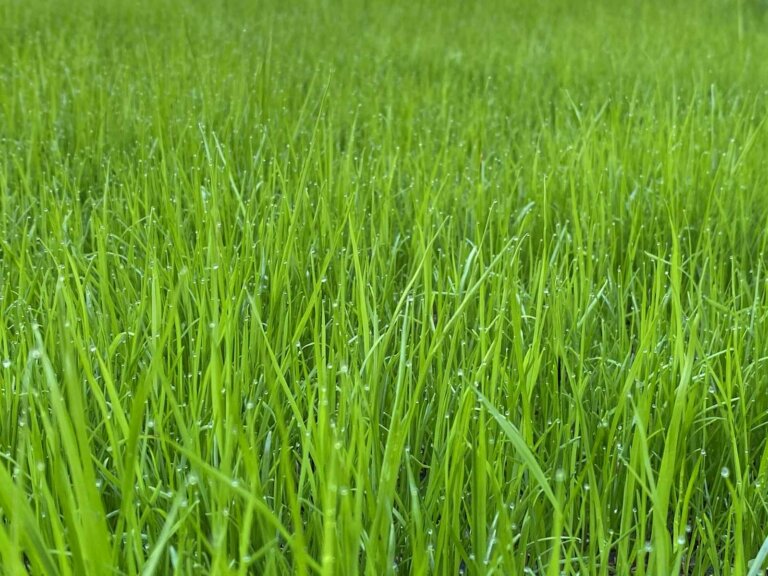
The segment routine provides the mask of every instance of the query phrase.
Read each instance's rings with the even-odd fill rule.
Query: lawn
[[[10,576],[323,574],[758,576],[768,565],[768,4],[759,0],[391,0],[1,0],[0,5],[0,574]]]

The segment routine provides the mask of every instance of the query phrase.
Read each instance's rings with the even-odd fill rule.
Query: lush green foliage
[[[10,575],[199,574],[684,574],[747,575],[768,533],[768,258],[768,125],[768,23],[762,3],[737,0],[387,2],[301,0],[265,2],[6,0],[0,6],[0,572]]]

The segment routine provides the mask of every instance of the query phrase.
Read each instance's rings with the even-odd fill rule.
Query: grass
[[[768,257],[768,125],[768,17],[764,3],[747,1],[515,2],[244,2],[8,0],[0,4],[0,511],[0,573],[57,575],[150,574],[619,574],[750,575],[764,574],[768,545]]]

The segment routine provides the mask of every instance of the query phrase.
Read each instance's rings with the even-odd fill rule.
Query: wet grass
[[[447,2],[227,3],[9,0],[0,4],[0,499],[0,574],[201,574],[623,574],[758,575],[768,550],[768,362],[768,169],[768,35],[760,2]]]

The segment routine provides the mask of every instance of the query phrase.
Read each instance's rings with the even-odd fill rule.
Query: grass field
[[[408,1],[3,0],[0,8],[0,575],[326,574],[673,575],[758,576],[768,565],[768,4],[757,0]]]

